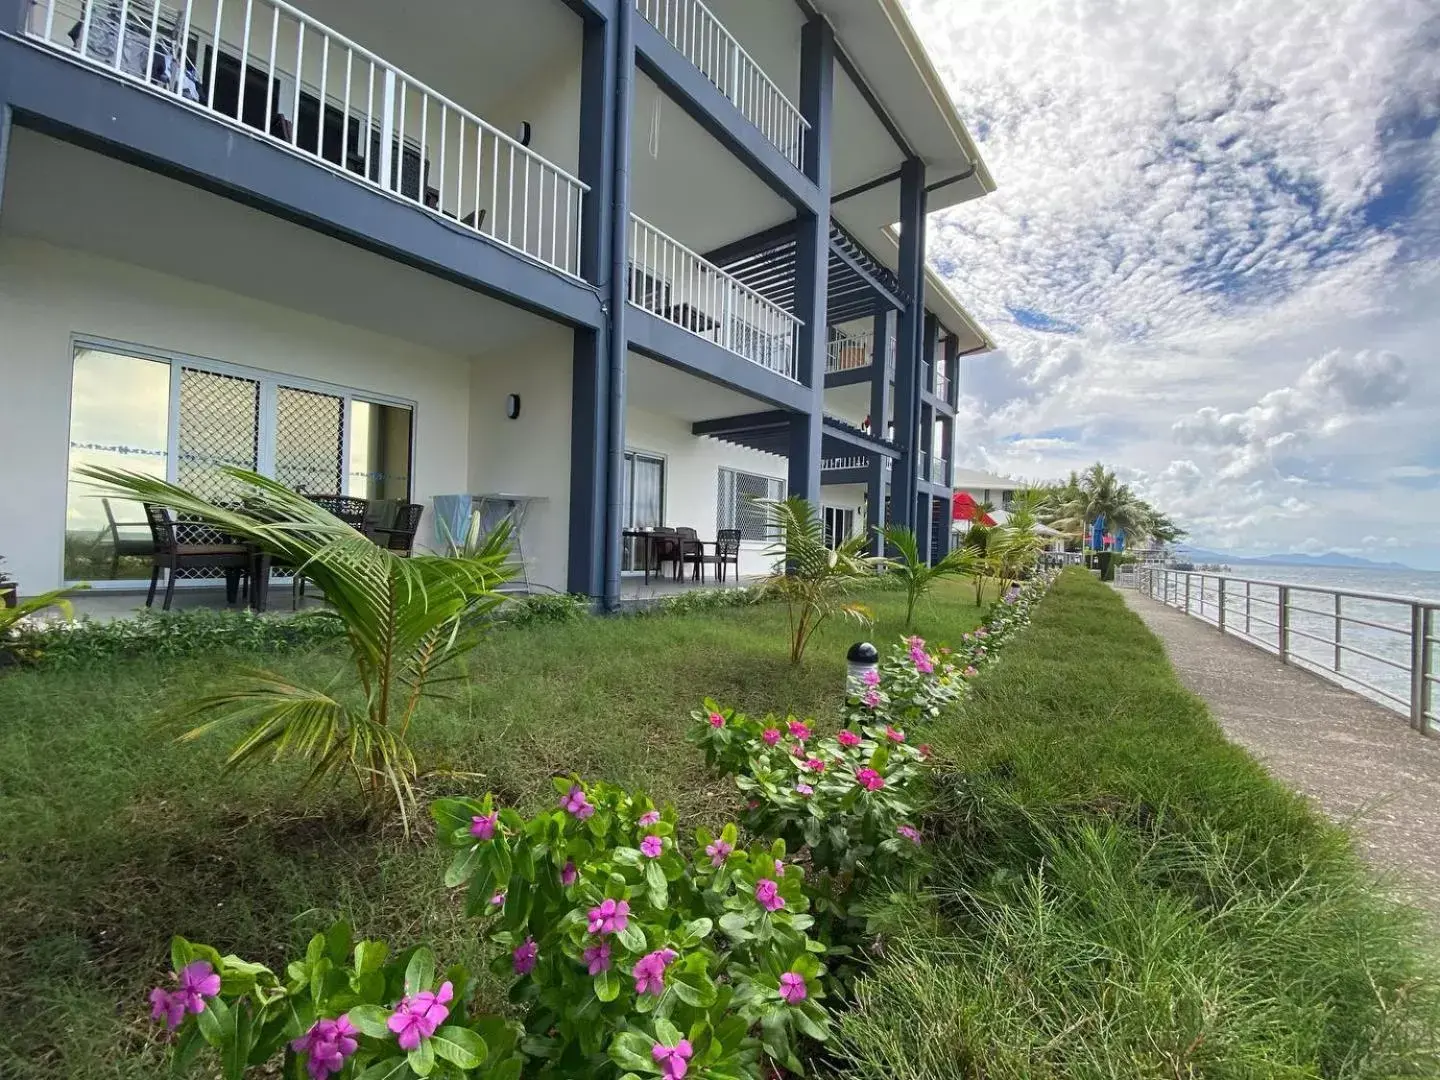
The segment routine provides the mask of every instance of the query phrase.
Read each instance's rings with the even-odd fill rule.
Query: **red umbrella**
[[[980,509],[972,496],[962,491],[954,494],[952,508],[953,507],[952,520],[961,521],[973,521]],[[994,519],[987,514],[983,514],[979,520],[983,527],[993,527],[997,524]]]

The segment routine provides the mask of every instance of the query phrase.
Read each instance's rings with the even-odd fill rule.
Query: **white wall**
[[[546,500],[532,505],[524,528],[525,556],[531,581],[562,591],[567,585],[569,515],[573,333],[565,328],[548,326],[525,344],[483,354],[472,360],[468,457],[471,494],[498,493],[538,496]],[[513,393],[521,395],[521,415],[515,420],[506,418],[506,398]]]
[[[724,467],[784,480],[788,473],[788,463],[784,458],[691,434],[691,421],[631,407],[626,414],[626,449],[662,456],[666,461],[665,522],[668,527],[694,527],[702,539],[716,538],[718,469]],[[740,572],[746,575],[767,573],[771,562],[764,556],[765,542],[742,542]]]
[[[14,236],[0,235],[0,536],[0,552],[26,594],[60,585],[65,516],[72,334],[91,335],[144,347],[293,375],[416,402],[413,494],[423,503],[436,494],[468,490],[467,444],[470,407],[470,367],[462,358],[117,261]],[[420,539],[431,536],[427,520]]]
[[[820,502],[822,507],[826,506],[852,510],[855,515],[854,534],[863,534],[867,529],[865,505],[867,490],[866,485],[848,484],[822,486]]]

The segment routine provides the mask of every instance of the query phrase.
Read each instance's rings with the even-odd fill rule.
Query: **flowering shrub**
[[[674,811],[610,785],[559,779],[557,807],[527,820],[512,809],[495,810],[493,800],[441,799],[432,808],[441,841],[457,851],[445,881],[468,886],[467,913],[486,918],[485,937],[501,947],[492,970],[514,980],[509,998],[525,1010],[526,1051],[534,1063],[526,1077],[608,1076],[633,1073],[665,1076],[762,1076],[761,1053],[798,1072],[797,1038],[826,1039],[830,1031],[821,982],[826,946],[806,934],[813,924],[799,866],[786,862],[784,841],[743,849],[733,823],[716,836],[701,829],[688,851],[677,832]]]
[[[225,1080],[235,1080],[282,1058],[285,1075],[320,1080],[345,1077],[460,1076],[486,1080],[514,1080],[521,1074],[520,1027],[497,1017],[468,1018],[467,1011],[474,980],[458,966],[437,975],[434,955],[423,946],[392,957],[384,942],[352,941],[349,927],[340,923],[311,940],[304,956],[288,963],[283,979],[265,967],[178,937],[172,941],[173,982],[150,991],[151,1016],[174,1037],[173,1070],[177,1075],[191,1069],[206,1046],[215,1050]]]

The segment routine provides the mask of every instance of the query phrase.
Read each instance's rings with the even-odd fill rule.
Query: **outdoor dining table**
[[[653,544],[655,539],[659,538],[678,543],[679,538],[675,534],[666,532],[657,532],[653,530],[634,529],[621,531],[623,538],[639,541],[643,549],[644,581],[648,585],[650,578],[650,571],[653,554]]]

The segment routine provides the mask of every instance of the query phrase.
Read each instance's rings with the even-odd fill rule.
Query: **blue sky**
[[[1001,347],[963,367],[957,454],[961,463],[1026,478],[1049,479],[1102,458],[1189,529],[1195,544],[1244,552],[1348,550],[1440,570],[1440,8],[1431,0],[1313,0],[1285,5],[1239,0],[1012,0],[905,0],[1000,186],[994,196],[931,217],[931,258]]]

